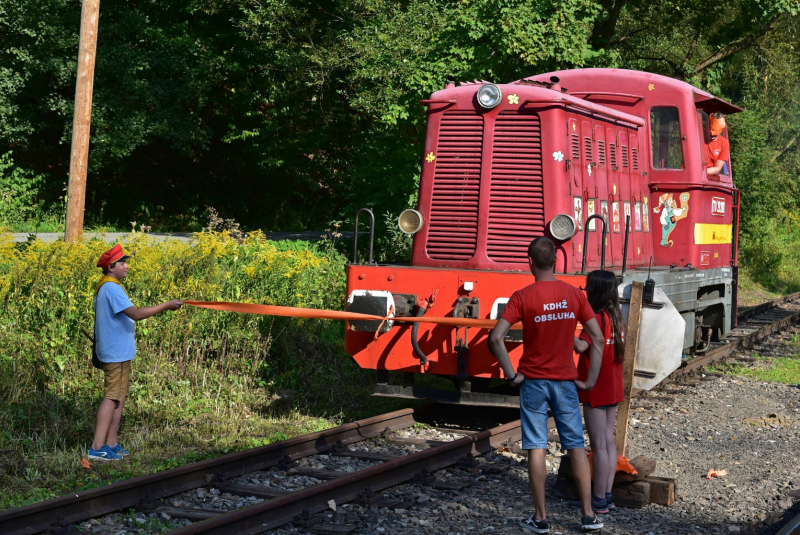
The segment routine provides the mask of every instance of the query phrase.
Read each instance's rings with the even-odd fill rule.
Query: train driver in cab
[[[730,147],[728,139],[721,135],[726,126],[725,115],[720,112],[713,112],[709,117],[709,123],[710,141],[704,145],[704,148],[707,161],[707,168],[706,170],[708,175],[718,175],[722,173],[729,158],[730,151]]]

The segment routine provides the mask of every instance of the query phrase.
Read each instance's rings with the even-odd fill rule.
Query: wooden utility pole
[[[65,241],[70,242],[79,241],[82,236],[90,134],[93,88],[98,29],[100,0],[83,0],[81,18],[75,102],[67,205]]]
[[[623,380],[624,396],[623,401],[619,404],[615,432],[615,443],[618,455],[627,456],[626,447],[628,423],[631,401],[632,385],[634,376],[636,356],[638,350],[639,330],[642,306],[643,288],[643,283],[638,281],[632,283],[625,343],[626,341],[623,368]]]

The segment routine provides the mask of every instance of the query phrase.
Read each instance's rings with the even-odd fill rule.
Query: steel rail
[[[345,445],[377,436],[386,430],[393,431],[414,425],[413,409],[404,409],[261,447],[220,457],[149,475],[130,479],[99,488],[22,507],[0,512],[0,532],[4,535],[28,535],[51,529],[62,529],[75,522],[130,507],[208,485],[207,475],[211,474],[216,480],[223,480],[277,465],[287,457],[296,459],[330,450],[339,441]]]
[[[775,535],[800,535],[800,513],[783,526],[783,528]]]
[[[338,505],[353,500],[367,489],[376,492],[412,480],[423,471],[432,472],[454,464],[469,454],[483,454],[504,444],[518,440],[521,436],[520,422],[516,421],[504,425],[402,457],[277,498],[211,518],[174,531],[172,535],[229,535],[261,533],[287,524],[306,511],[313,514],[328,509],[328,500],[335,500]]]
[[[800,298],[800,291],[786,296],[778,298],[747,308],[739,313],[737,318],[738,322],[745,321],[756,315],[766,311],[779,305]]]

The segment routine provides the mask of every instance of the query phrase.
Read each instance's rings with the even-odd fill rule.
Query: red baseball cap
[[[112,263],[126,260],[131,257],[125,254],[121,244],[118,244],[113,247],[102,254],[96,265],[101,268],[107,268]]]

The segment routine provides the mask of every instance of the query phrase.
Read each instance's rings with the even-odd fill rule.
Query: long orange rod
[[[336,320],[356,320],[381,321],[385,319],[381,316],[341,311],[252,304],[243,303],[184,301],[187,305],[214,310],[274,316]],[[495,327],[497,320],[483,319],[466,319],[450,317],[395,317],[390,319],[399,322],[409,322],[428,323],[461,327],[471,327],[485,329],[491,329]],[[521,324],[515,324],[512,329],[521,329]]]

